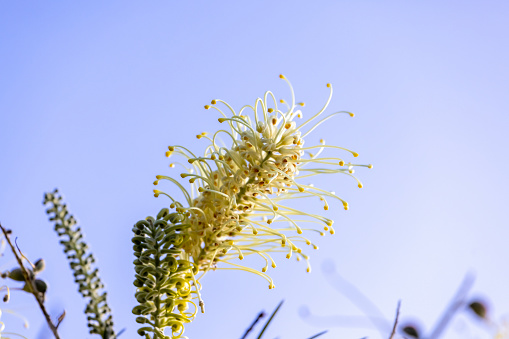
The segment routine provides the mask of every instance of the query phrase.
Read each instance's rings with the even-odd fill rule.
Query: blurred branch
[[[268,320],[264,327],[257,338],[257,339],[261,339],[263,334],[275,316],[282,305],[284,301],[283,299],[276,308],[269,319]]]
[[[53,323],[50,316],[47,311],[44,305],[42,294],[38,290],[36,286],[34,278],[30,276],[23,264],[22,258],[22,254],[18,252],[12,243],[10,239],[11,230],[6,230],[0,223],[0,227],[19,265],[23,275],[26,282],[31,288],[31,292],[35,297],[40,308],[43,313],[47,323],[54,335],[56,339],[60,339],[57,328]]]
[[[437,323],[434,329],[428,337],[430,339],[437,339],[442,333],[447,326],[450,321],[459,308],[465,304],[465,300],[466,296],[471,288],[475,279],[472,273],[466,275],[449,305],[444,312],[444,313]]]
[[[389,339],[393,339],[396,332],[398,322],[400,311],[401,301],[398,301],[397,309],[396,310],[396,314],[393,327]]]
[[[324,274],[328,279],[330,284],[339,292],[347,298],[360,310],[367,316],[367,318],[378,330],[382,336],[389,332],[390,324],[378,307],[355,286],[342,277],[339,273],[337,273],[331,263],[323,265],[322,270]]]
[[[248,334],[252,331],[254,327],[265,315],[264,311],[261,311],[250,326],[246,331],[244,334],[241,339],[243,339],[247,338]]]

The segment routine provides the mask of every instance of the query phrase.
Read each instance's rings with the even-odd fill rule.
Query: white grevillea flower
[[[338,112],[322,117],[332,97],[332,86],[327,84],[330,94],[323,108],[308,119],[301,119],[303,103],[296,103],[293,90],[289,81],[281,75],[291,88],[291,103],[276,99],[273,93],[269,91],[252,106],[246,105],[237,112],[223,100],[214,100],[204,108],[216,110],[222,116],[217,120],[225,126],[213,134],[201,133],[196,137],[210,142],[202,156],[196,155],[187,148],[179,145],[170,146],[166,156],[177,154],[187,159],[186,171],[179,176],[189,180],[191,187],[188,191],[179,181],[169,176],[158,175],[155,185],[161,180],[167,180],[177,185],[183,194],[185,201],[177,200],[173,195],[154,189],[155,196],[166,195],[172,200],[170,208],[176,208],[180,222],[184,225],[185,241],[182,245],[184,259],[194,262],[202,273],[215,269],[226,269],[218,263],[228,264],[229,269],[239,269],[258,274],[269,281],[269,289],[274,287],[272,279],[265,273],[269,266],[276,267],[272,254],[276,252],[285,252],[287,258],[295,256],[297,260],[306,260],[310,272],[309,259],[302,246],[318,247],[302,235],[304,231],[314,231],[324,235],[324,230],[334,234],[333,221],[326,217],[302,211],[287,205],[288,200],[300,198],[318,198],[323,202],[325,211],[329,209],[329,204],[336,200],[344,209],[348,209],[348,203],[333,192],[304,183],[301,179],[320,174],[343,173],[355,179],[359,187],[363,185],[352,175],[356,166],[373,167],[369,165],[356,165],[336,156],[321,156],[326,150],[357,157],[357,153],[344,148],[325,144],[322,139],[318,145],[304,147],[305,139],[315,128],[335,115],[344,114],[353,117],[353,113],[344,111]],[[240,259],[252,254],[260,256],[266,264],[261,271],[235,263],[233,259]],[[220,140],[220,136],[226,137],[228,146]],[[320,225],[314,229],[304,225]]]

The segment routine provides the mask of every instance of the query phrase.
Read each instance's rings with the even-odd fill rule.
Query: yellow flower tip
[[[359,188],[363,188],[363,187],[362,183],[359,183],[358,186]]]
[[[268,219],[267,222],[267,224],[271,224],[273,220],[272,219]]]
[[[328,88],[332,87],[331,86],[330,82],[329,84],[328,82],[326,86],[328,87],[326,88]]]
[[[156,179],[160,180],[161,179],[164,177],[161,175],[156,175]]]
[[[344,166],[345,165],[344,161],[340,160],[342,161],[339,161],[339,166]]]
[[[353,169],[349,169],[349,173],[352,174],[354,173],[354,170]]]
[[[168,146],[169,151],[173,152],[174,150],[174,146]]]
[[[313,247],[313,249],[318,250],[318,246],[314,244],[312,245]]]
[[[173,164],[172,162],[169,166],[170,168],[174,168],[175,166],[174,162]]]
[[[198,190],[198,192],[202,193],[204,190],[202,187],[199,187]]]
[[[279,207],[278,209],[278,206],[274,205],[273,208],[274,211],[278,211]]]
[[[171,210],[172,209],[175,208],[175,204],[173,203],[171,204],[170,205]]]
[[[298,118],[302,118],[303,114],[302,116],[302,113],[298,113],[297,116]]]
[[[277,267],[275,263],[273,262],[271,265],[272,268],[276,268]]]
[[[202,132],[201,135],[203,136],[205,136],[209,133],[205,132]]]
[[[370,163],[368,166],[369,169],[372,169],[373,167],[372,163],[371,165]]]
[[[298,226],[296,230],[297,232],[297,234],[302,234],[303,232]]]
[[[224,161],[224,156],[220,155],[219,155],[218,159],[222,161],[223,159]]]
[[[310,273],[311,272],[311,268],[309,266],[306,270],[307,273]]]
[[[189,183],[191,183],[191,184],[195,182],[196,178],[191,178],[190,180],[189,178]]]
[[[166,157],[170,157],[172,155],[172,151],[166,151],[165,153]]]
[[[221,123],[225,121],[227,119],[225,118],[218,118],[218,121]]]
[[[311,245],[311,242],[310,241],[306,239],[306,245]]]
[[[212,105],[215,105],[217,102],[214,98],[211,102]]]
[[[303,187],[298,187],[299,192],[304,192],[305,191]]]
[[[269,289],[274,289],[275,287],[275,285],[271,284],[269,285]]]
[[[210,158],[211,160],[215,160],[216,158],[216,157],[213,153]]]
[[[324,139],[320,139],[320,144],[323,144],[321,145],[325,144],[325,140]]]
[[[327,220],[326,224],[330,227],[333,225],[333,220]]]
[[[188,163],[192,164],[195,160],[196,162],[196,159],[192,158],[190,159],[188,159]]]
[[[155,180],[153,183],[153,185],[158,185],[159,181],[160,180]]]
[[[208,108],[209,110],[211,106],[209,105],[205,105],[204,108],[208,110]]]
[[[285,79],[285,76],[282,74],[281,74],[278,76],[282,79]]]
[[[241,253],[239,256],[239,260],[243,260],[244,258],[244,257]]]
[[[277,119],[275,118],[273,118],[271,122],[272,122],[273,125],[276,125],[277,123]]]
[[[358,153],[354,152],[352,152],[352,154],[354,157],[358,157],[360,155]]]
[[[264,273],[267,271],[267,267],[263,267],[261,271]]]
[[[273,108],[268,108],[267,112],[268,110],[268,113],[272,113],[274,111]]]
[[[200,134],[196,135],[197,140],[198,139],[201,139],[203,136]]]
[[[285,103],[284,99],[280,99],[280,103],[284,104]]]
[[[348,205],[345,205],[344,208],[344,210],[348,210],[349,209]]]
[[[154,194],[154,197],[158,197],[161,192],[158,190],[153,190]]]
[[[322,232],[318,233],[321,235],[319,236],[324,236],[326,234]]]
[[[329,208],[328,204],[327,206],[326,204],[324,207],[324,210],[328,210]]]
[[[286,256],[287,259],[290,259],[291,258],[291,254],[289,252]]]
[[[255,229],[253,229],[253,233],[252,231],[253,235],[257,235],[258,233],[259,232]]]
[[[335,231],[332,227],[329,232],[330,232],[331,235],[334,235],[335,233]]]
[[[350,112],[349,111],[349,115],[350,117],[354,117],[356,115],[354,113]]]
[[[296,104],[300,106],[303,107],[305,106],[305,103],[303,102],[298,103]]]
[[[187,177],[187,174],[186,173],[182,173],[180,174],[181,178],[183,178]]]

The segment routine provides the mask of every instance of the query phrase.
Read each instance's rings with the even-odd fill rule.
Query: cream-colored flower
[[[308,263],[306,270],[310,271],[309,256],[304,253],[304,246],[318,247],[301,234],[305,231],[314,231],[324,235],[324,230],[334,235],[333,221],[327,217],[302,211],[292,207],[287,202],[292,199],[303,198],[317,198],[323,202],[325,211],[329,209],[329,204],[336,200],[344,209],[348,209],[348,203],[333,192],[304,183],[302,179],[321,174],[342,173],[355,179],[360,188],[363,184],[353,176],[355,166],[373,167],[370,165],[359,165],[351,163],[338,156],[321,156],[327,149],[356,158],[359,154],[344,148],[325,144],[322,139],[318,145],[304,147],[305,139],[315,128],[335,115],[344,114],[353,117],[353,113],[345,111],[337,112],[321,118],[332,97],[332,86],[327,84],[331,94],[322,109],[308,119],[300,119],[303,115],[300,109],[305,104],[296,102],[291,83],[281,75],[291,89],[291,101],[277,100],[272,92],[266,92],[263,98],[258,98],[252,106],[246,105],[237,112],[227,103],[221,100],[212,100],[211,104],[204,107],[209,110],[216,110],[221,116],[218,120],[224,127],[213,134],[201,133],[196,137],[210,142],[202,156],[197,156],[186,147],[179,145],[170,146],[166,156],[174,154],[183,156],[191,167],[179,176],[189,181],[191,189],[187,190],[180,182],[170,176],[158,175],[155,186],[162,180],[167,180],[178,186],[185,198],[179,201],[174,195],[154,189],[155,196],[166,195],[172,200],[170,208],[175,208],[186,239],[182,246],[184,259],[194,262],[202,273],[215,269],[239,269],[255,273],[267,279],[270,288],[274,287],[272,279],[265,273],[269,266],[276,267],[272,254],[276,252],[285,252],[288,259],[293,256]],[[260,256],[265,263],[261,271],[233,262],[252,254]],[[220,136],[225,137],[227,142],[220,141]],[[317,227],[309,227],[304,225],[320,225]],[[218,263],[228,264],[225,268]]]

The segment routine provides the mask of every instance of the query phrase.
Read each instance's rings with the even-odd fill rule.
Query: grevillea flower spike
[[[296,103],[293,89],[289,81],[281,74],[290,87],[291,101],[278,100],[270,90],[252,105],[243,106],[237,113],[227,102],[215,99],[205,109],[218,111],[222,128],[213,134],[201,133],[196,138],[210,141],[202,156],[196,155],[187,148],[180,145],[169,146],[166,156],[178,155],[186,159],[185,171],[179,175],[191,184],[189,191],[175,177],[158,175],[154,185],[167,180],[178,188],[183,199],[179,199],[172,193],[154,190],[155,196],[165,195],[171,200],[170,209],[176,210],[163,209],[155,219],[150,217],[137,223],[134,228],[134,241],[136,279],[134,283],[137,288],[136,298],[140,304],[133,309],[139,323],[147,324],[137,332],[148,338],[175,338],[183,338],[183,323],[193,320],[197,308],[193,300],[197,299],[203,313],[203,302],[200,296],[200,280],[207,271],[221,269],[237,269],[257,274],[267,280],[269,288],[275,287],[271,278],[266,272],[270,266],[277,267],[272,254],[283,252],[289,260],[292,256],[307,263],[307,271],[310,272],[309,257],[304,250],[305,245],[318,249],[304,234],[310,231],[334,234],[333,221],[327,217],[302,211],[292,206],[290,200],[300,198],[315,198],[323,202],[325,211],[329,209],[329,204],[336,200],[344,209],[348,209],[348,203],[333,192],[303,182],[314,175],[341,173],[353,178],[361,188],[361,183],[354,175],[354,168],[360,166],[371,168],[373,166],[355,164],[343,159],[343,155],[357,157],[356,152],[337,146],[327,145],[322,139],[318,145],[304,147],[304,139],[317,127],[335,115],[343,114],[353,117],[353,113],[344,110],[321,117],[332,99],[332,86],[327,84],[330,94],[323,108],[308,119],[304,119],[300,109],[305,103]],[[265,264],[260,270],[237,263],[247,255],[258,255]],[[164,335],[164,327],[172,327],[172,337]],[[334,150],[331,156],[321,155]],[[193,305],[193,311],[188,311],[189,304]],[[314,228],[302,225],[319,225]],[[220,136],[226,138],[225,142],[220,140]]]

